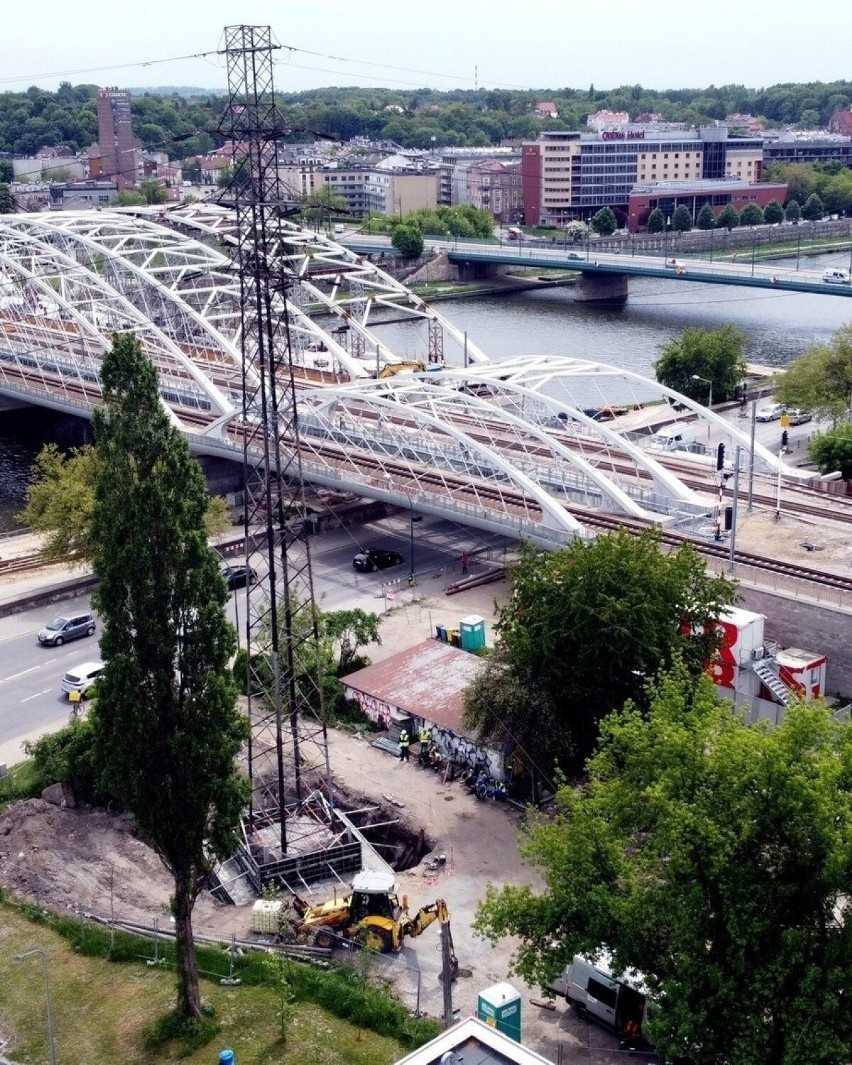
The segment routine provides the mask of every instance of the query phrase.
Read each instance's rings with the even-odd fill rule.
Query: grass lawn
[[[284,1043],[276,1022],[277,997],[274,988],[259,986],[221,987],[218,983],[202,982],[202,998],[213,1007],[221,1030],[210,1044],[183,1057],[178,1046],[146,1050],[143,1031],[174,1004],[174,976],[172,972],[129,963],[118,964],[78,955],[68,941],[45,926],[31,922],[11,906],[0,905],[0,969],[5,977],[0,985],[0,1045],[7,1040],[6,1054],[27,1065],[47,1065],[49,1060],[42,959],[37,955],[15,963],[13,955],[40,948],[47,954],[57,1060],[78,1065],[141,1065],[180,1060],[193,1065],[211,1065],[225,1047],[233,1049],[238,1065],[305,1065],[389,1065],[407,1052],[396,1041],[356,1027],[311,1004],[299,1003]]]

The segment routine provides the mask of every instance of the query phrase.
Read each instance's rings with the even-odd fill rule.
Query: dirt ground
[[[561,1001],[552,1012],[530,1003],[541,994],[510,976],[510,944],[493,948],[472,933],[471,922],[488,883],[540,883],[535,873],[521,865],[516,842],[521,813],[509,806],[479,801],[456,782],[443,784],[433,772],[402,762],[357,736],[332,731],[329,750],[333,774],[358,801],[377,804],[412,833],[423,831],[432,849],[418,866],[399,875],[400,889],[409,896],[412,910],[439,897],[447,899],[451,915],[453,938],[462,973],[453,988],[453,1005],[462,1017],[475,1013],[479,991],[508,979],[523,995],[523,1036],[525,1044],[554,1061],[602,1065],[622,1059],[612,1035],[577,1018]],[[58,912],[91,914],[168,929],[171,880],[155,853],[135,836],[130,818],[84,808],[64,808],[41,799],[15,805],[0,815],[0,885]],[[495,618],[494,602],[505,594],[504,584],[475,589],[449,600],[436,590],[426,597],[410,592],[382,621],[382,645],[369,650],[376,661],[429,635],[433,615],[460,617],[476,612],[485,618],[490,633]],[[391,981],[406,1005],[440,1017],[443,1007],[438,930],[434,927],[406,945],[399,955],[375,959],[375,973]],[[224,906],[205,893],[195,906],[195,933],[225,938],[250,939],[250,907]],[[446,863],[437,871],[428,867],[431,857],[444,854]]]

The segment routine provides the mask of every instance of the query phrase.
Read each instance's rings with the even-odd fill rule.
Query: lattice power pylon
[[[221,130],[233,143],[233,178],[231,186],[237,225],[234,256],[240,273],[245,495],[246,562],[256,568],[258,580],[247,588],[246,644],[249,650],[249,709],[252,727],[248,758],[252,789],[247,836],[262,834],[254,852],[270,856],[266,864],[285,880],[285,866],[300,874],[286,856],[323,851],[333,811],[321,678],[316,677],[320,660],[308,534],[309,524],[302,477],[288,297],[292,281],[284,221],[288,206],[279,176],[277,142],[284,132],[275,101],[272,56],[276,46],[269,27],[235,26],[225,28],[229,105]]]

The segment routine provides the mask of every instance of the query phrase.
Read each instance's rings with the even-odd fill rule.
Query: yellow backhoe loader
[[[314,906],[297,897],[293,901],[296,934],[312,936],[315,946],[330,947],[342,939],[361,941],[367,948],[377,952],[399,951],[406,937],[414,938],[422,934],[432,923],[439,922],[446,939],[453,979],[457,973],[458,965],[451,938],[449,913],[446,903],[441,899],[421,907],[413,916],[409,915],[407,896],[399,897],[392,875],[378,872],[361,872],[352,880],[352,894]]]

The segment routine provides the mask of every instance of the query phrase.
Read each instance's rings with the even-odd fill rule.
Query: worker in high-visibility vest
[[[428,745],[431,739],[431,733],[429,729],[425,726],[420,729],[419,734],[419,741],[421,746]]]
[[[407,730],[403,729],[400,733],[399,740],[399,744],[400,760],[407,763],[409,759],[409,754],[410,738]]]

